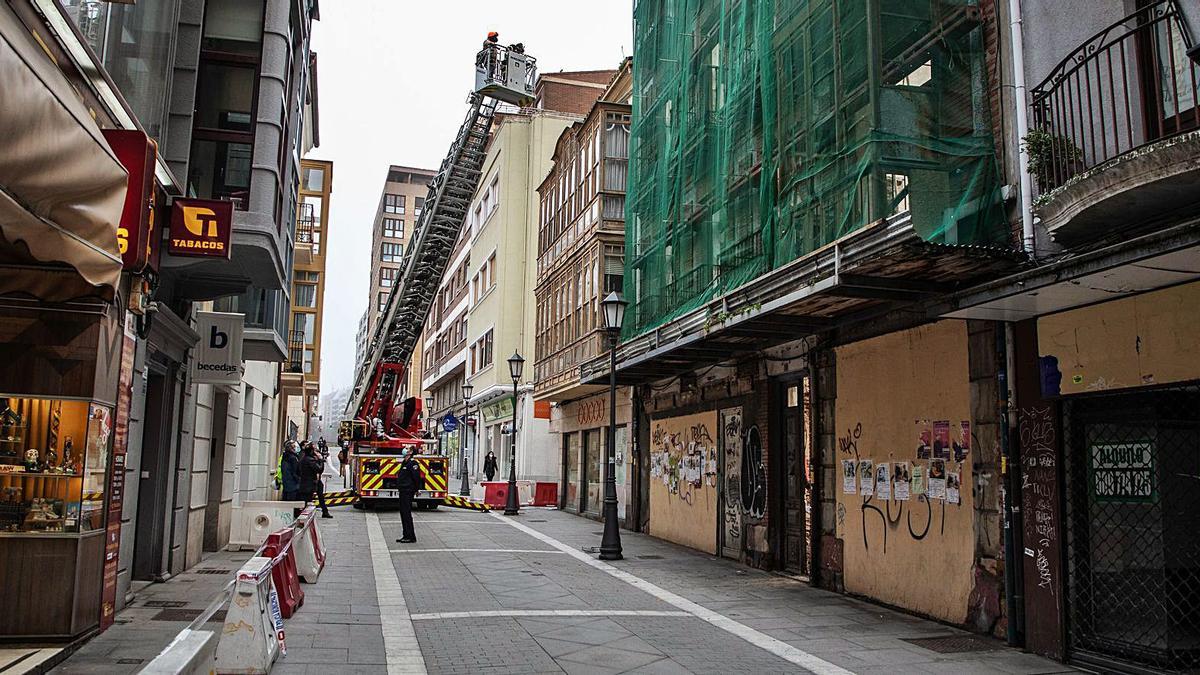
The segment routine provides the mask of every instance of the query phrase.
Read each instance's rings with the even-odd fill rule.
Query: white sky
[[[499,31],[501,43],[523,42],[543,72],[616,68],[623,55],[632,53],[632,0],[526,0],[522,2],[467,0],[322,0],[320,21],[314,23],[313,47],[318,53],[320,144],[309,156],[334,162],[324,304],[321,390],[325,394],[352,384],[356,330],[360,315],[366,307],[372,223],[389,164],[437,169],[466,111],[465,101],[473,84],[474,57],[489,29]]]

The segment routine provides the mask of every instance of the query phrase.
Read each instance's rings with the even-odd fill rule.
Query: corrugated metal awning
[[[35,262],[69,264],[98,294],[111,295],[119,284],[122,262],[115,233],[123,210],[127,179],[125,171],[69,82],[8,6],[0,2],[0,116],[0,221],[0,238]],[[30,274],[0,274],[0,292],[23,291],[38,294],[46,284],[36,283]],[[22,287],[23,278],[31,283],[29,288]]]

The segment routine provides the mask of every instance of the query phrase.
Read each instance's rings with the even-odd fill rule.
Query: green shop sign
[[[485,423],[494,422],[500,420],[510,420],[513,413],[513,401],[511,397],[505,397],[496,403],[483,407],[481,413]]]
[[[1092,495],[1096,502],[1121,503],[1154,503],[1157,499],[1157,493],[1154,446],[1150,441],[1118,444],[1094,444],[1089,449],[1089,476]]]

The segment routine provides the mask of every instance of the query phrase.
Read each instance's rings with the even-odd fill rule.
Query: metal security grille
[[[1200,668],[1200,387],[1191,386],[1141,392],[1090,397],[1063,403],[1064,454],[1066,458],[1066,505],[1068,642],[1074,657],[1088,659],[1099,657],[1159,670],[1178,671]]]

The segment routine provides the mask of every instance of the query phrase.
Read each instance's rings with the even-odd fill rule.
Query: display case
[[[0,399],[0,533],[81,533],[103,529],[106,480],[110,452],[112,413],[108,407],[85,401],[9,397]]]

